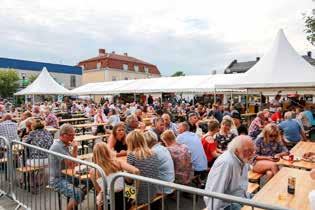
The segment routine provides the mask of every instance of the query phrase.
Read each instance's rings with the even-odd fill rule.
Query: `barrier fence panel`
[[[18,141],[13,141],[12,144],[12,172],[9,178],[13,184],[12,195],[19,206],[29,209],[47,210],[78,209],[108,209],[107,185],[104,171],[96,164],[44,149]],[[91,180],[96,180],[104,190],[98,194]],[[97,200],[102,201],[98,207]],[[89,174],[89,171],[94,171],[94,174]]]
[[[9,167],[9,162],[10,162],[9,158],[11,155],[9,154],[11,150],[10,149],[10,144],[6,138],[2,137],[0,137],[0,197],[4,195],[10,195],[11,191],[9,176],[10,171],[9,171],[11,167]]]
[[[121,172],[114,175],[110,183],[109,182],[110,188],[111,210],[128,209],[125,207],[131,205],[131,209],[136,210],[144,209],[153,210],[157,209],[178,210],[182,209],[188,210],[205,209],[206,207],[204,203],[204,197],[210,198],[212,202],[220,200],[229,204],[233,204],[247,207],[251,210],[258,208],[268,210],[289,210],[288,208],[260,203],[256,202],[252,200],[214,192],[208,192],[205,190],[187,186],[144,177],[123,172]],[[115,191],[115,182],[121,178],[132,182],[132,186],[124,184],[124,195],[123,204],[118,203],[115,197],[118,195]],[[165,187],[173,189],[173,193],[168,195],[164,193]],[[139,188],[139,182],[143,183],[147,183],[147,188]],[[145,194],[147,203],[139,202],[139,201],[144,199],[139,197]],[[229,210],[240,209],[238,208],[234,208],[231,206],[224,210]],[[206,210],[219,210],[212,206]],[[156,188],[159,192],[156,194],[152,193]],[[118,209],[116,206],[117,204],[121,206]],[[143,191],[147,191],[144,194]]]

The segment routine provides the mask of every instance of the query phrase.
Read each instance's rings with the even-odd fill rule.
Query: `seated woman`
[[[231,128],[233,123],[231,118],[229,117],[224,117],[221,123],[221,127],[219,132],[214,137],[217,144],[217,148],[223,151],[227,150],[227,146],[236,136],[235,134],[231,132]]]
[[[41,148],[49,150],[51,145],[53,144],[53,139],[52,135],[48,131],[44,129],[44,123],[39,119],[36,118],[32,120],[32,122],[31,126],[32,130],[26,138],[25,143],[31,144],[35,146],[41,147]],[[28,161],[27,159],[26,165],[37,166],[48,165],[48,154],[38,150],[34,150],[30,149],[28,156]]]
[[[260,173],[266,173],[267,177],[267,182],[271,178],[277,173],[279,169],[276,163],[282,156],[289,154],[288,150],[283,144],[281,140],[280,132],[278,126],[272,123],[267,125],[266,125],[262,132],[262,136],[258,137],[256,140],[256,152],[257,156],[254,159],[253,167],[253,171]]]
[[[48,153],[47,153],[29,148],[26,152],[26,166],[37,167],[41,167],[45,168],[45,170],[41,170],[33,176],[31,178],[30,184],[32,192],[37,193],[40,188],[38,186],[44,185],[48,182],[47,178],[49,177],[48,172],[49,174],[48,163]],[[26,136],[25,143],[26,143],[45,149],[49,150],[51,146],[53,143],[53,139],[52,135],[48,131],[44,129],[44,123],[39,119],[33,119],[31,124],[32,130],[29,134],[30,135]]]
[[[94,117],[94,122],[95,126],[92,127],[92,133],[95,135],[99,134],[97,133],[101,133],[105,134],[106,130],[105,129],[105,125],[98,125],[96,124],[103,123],[107,123],[107,119],[104,113],[103,114],[103,110],[100,106],[100,108],[98,108],[97,113]]]
[[[135,174],[139,174],[139,170],[135,167],[123,161],[117,160],[113,152],[109,148],[107,144],[103,142],[99,142],[94,146],[93,151],[93,162],[100,166],[104,171],[106,175],[106,180],[107,184],[112,182],[112,177],[118,172],[124,171]],[[92,169],[90,172],[90,176],[96,191],[98,192],[97,199],[97,203],[98,209],[103,209],[104,200],[103,193],[104,192],[103,181],[99,174]],[[115,209],[123,209],[124,203],[123,199],[124,199],[123,191],[124,187],[124,180],[122,176],[116,180],[114,185],[115,193]],[[126,209],[129,209],[130,205],[126,202]],[[110,192],[110,188],[108,185],[108,192]]]
[[[110,109],[108,115],[107,114],[108,118],[108,126],[109,124],[112,128],[113,127],[120,122],[120,118],[118,113],[117,113],[115,109]]]
[[[217,144],[214,138],[214,136],[218,133],[220,129],[220,125],[218,121],[214,119],[211,119],[208,124],[208,131],[201,139],[203,147],[207,157],[208,163],[208,167],[212,167],[213,164],[216,159],[222,152],[218,149],[217,148]]]
[[[117,152],[116,155],[118,157],[127,155],[127,146],[125,140],[126,137],[125,124],[121,122],[117,124],[113,127],[113,129],[112,133],[110,136],[108,140],[108,146],[109,148],[114,150]]]
[[[159,176],[159,161],[156,154],[149,148],[144,138],[142,133],[134,130],[129,133],[126,138],[126,142],[128,147],[127,163],[134,166],[140,170],[140,175],[143,176],[155,179],[159,179],[158,174]],[[158,192],[158,188],[145,182],[141,182],[137,188],[137,203],[140,204],[148,203]],[[159,206],[151,206],[151,209],[160,209]],[[148,190],[151,192],[148,194]]]
[[[155,132],[151,131],[146,131],[144,134],[144,138],[147,143],[149,148],[156,154],[159,161],[159,179],[165,181],[170,182],[174,182],[175,178],[174,165],[170,152],[163,146],[159,143],[158,138]],[[159,187],[160,189],[160,193],[171,194],[173,191],[173,189],[168,187]]]

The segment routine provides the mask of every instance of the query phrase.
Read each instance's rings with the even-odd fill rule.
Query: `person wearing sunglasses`
[[[255,141],[256,147],[256,155],[253,162],[253,171],[262,174],[266,174],[266,181],[270,180],[278,171],[279,169],[276,163],[283,156],[289,154],[288,150],[281,140],[281,137],[279,129],[277,125],[273,123],[269,123],[271,124],[266,125],[261,134]]]

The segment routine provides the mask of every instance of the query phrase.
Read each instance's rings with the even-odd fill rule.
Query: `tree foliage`
[[[307,37],[306,37],[309,42],[313,45],[315,46],[315,16],[304,16],[305,26],[305,30]]]
[[[16,71],[11,69],[9,70],[2,70],[4,69],[0,70],[0,96],[4,98],[7,98],[13,96],[14,93],[18,90],[19,86],[19,77]]]
[[[33,74],[28,77],[29,83],[30,85],[32,83],[37,79],[38,75],[34,74]]]
[[[185,76],[185,73],[181,71],[179,71],[175,72],[172,76],[171,74],[172,77]]]

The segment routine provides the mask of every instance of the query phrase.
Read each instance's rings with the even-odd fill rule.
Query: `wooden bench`
[[[257,173],[251,170],[251,171],[248,172],[248,178],[249,182],[255,183],[259,183],[260,181],[260,179],[264,174]]]
[[[149,204],[147,203],[143,204],[142,204],[138,206],[133,205],[129,210],[148,210],[149,208]],[[150,202],[151,204],[159,201],[162,200],[165,195],[157,195],[157,196],[153,198],[151,202]]]
[[[258,191],[260,187],[259,184],[255,183],[248,183],[248,185],[247,192],[253,194],[254,194]],[[206,208],[202,209],[205,210],[209,210]]]
[[[17,171],[18,172],[23,174],[24,180],[24,187],[25,191],[27,189],[29,193],[31,190],[31,174],[37,172],[41,170],[44,170],[44,167],[38,167],[26,166],[22,166],[24,167],[20,167],[16,169]]]
[[[260,185],[256,183],[248,183],[248,185],[247,192],[253,194],[254,194],[260,189]]]

